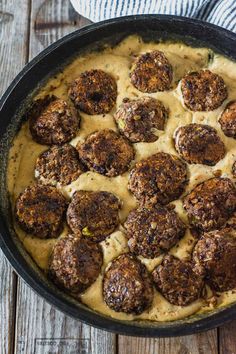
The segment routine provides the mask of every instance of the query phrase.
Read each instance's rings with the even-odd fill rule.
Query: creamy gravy
[[[89,53],[76,59],[60,73],[49,81],[36,97],[43,97],[48,93],[52,93],[58,97],[67,99],[67,93],[69,85],[82,71],[93,69],[101,69],[113,75],[117,82],[118,91],[117,104],[109,114],[90,116],[81,112],[81,127],[76,138],[70,142],[74,147],[79,140],[83,141],[89,133],[100,129],[107,128],[117,130],[113,117],[115,111],[125,97],[133,98],[148,96],[160,99],[170,111],[164,132],[158,130],[159,139],[153,143],[135,143],[136,161],[160,151],[171,153],[177,155],[173,145],[173,134],[177,127],[191,123],[204,123],[214,127],[225,144],[227,151],[226,156],[213,167],[200,165],[188,165],[189,181],[185,194],[197,184],[213,176],[221,169],[223,176],[233,177],[231,173],[231,167],[236,158],[236,141],[225,136],[219,127],[218,118],[229,100],[236,99],[236,64],[225,57],[215,54],[210,63],[208,57],[211,51],[205,48],[193,48],[181,43],[145,43],[137,36],[130,36],[113,48],[108,48],[100,52]],[[121,225],[118,230],[101,243],[104,255],[103,273],[109,262],[120,254],[127,251],[127,242],[122,224],[130,211],[136,206],[135,200],[127,188],[128,173],[113,178],[109,178],[93,172],[85,172],[77,180],[65,187],[57,186],[60,191],[69,199],[76,190],[104,190],[112,192],[122,200],[122,208],[120,212]],[[223,77],[227,86],[229,96],[222,106],[211,112],[190,112],[183,104],[178,81],[189,71],[198,70],[202,68],[208,68]],[[82,302],[97,311],[119,319],[131,320],[135,318],[159,321],[167,321],[180,319],[197,312],[204,312],[212,309],[208,302],[201,300],[196,301],[190,305],[184,307],[172,305],[159,294],[156,290],[152,307],[138,316],[117,313],[107,307],[102,298],[102,273],[96,281],[81,297]],[[174,72],[173,86],[171,91],[149,94],[143,94],[133,87],[129,78],[129,71],[135,55],[155,49],[163,50],[172,65]],[[10,152],[8,172],[8,186],[13,208],[17,197],[29,184],[34,182],[34,167],[37,156],[48,147],[33,142],[29,130],[28,123],[24,123],[18,134],[15,138]],[[42,240],[27,234],[15,224],[15,230],[27,251],[42,270],[47,271],[49,257],[56,239]],[[195,242],[189,230],[176,246],[171,249],[170,253],[182,259],[189,259]],[[236,301],[236,295],[233,290],[222,294],[218,298],[218,307]],[[163,260],[161,256],[152,260],[139,257],[150,271]],[[172,203],[181,218],[187,224],[187,218],[182,206],[182,201],[178,200]],[[67,230],[66,226],[60,237],[66,236]]]

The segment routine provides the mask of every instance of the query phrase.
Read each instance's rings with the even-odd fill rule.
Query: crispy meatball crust
[[[203,274],[207,283],[208,283],[213,290],[218,291],[225,291],[230,290],[236,287],[236,234],[235,230],[228,228],[229,229],[216,230],[202,235],[202,236],[195,246],[193,253],[193,259],[195,263],[195,269],[199,274]]]
[[[120,203],[117,197],[111,193],[102,191],[98,192],[86,191],[78,191],[73,194],[72,199],[67,211],[67,222],[75,234],[79,234],[81,233],[87,238],[93,241],[99,242],[103,240],[115,230],[119,223],[119,215]]]
[[[178,199],[183,192],[187,182],[187,168],[185,163],[176,156],[163,152],[159,152],[137,163],[131,171],[128,186],[130,190],[134,195],[141,205],[150,206],[157,204],[166,204],[176,199]]]
[[[116,102],[117,94],[117,87],[115,79],[107,73],[101,70],[92,70],[83,72],[71,85],[69,91],[69,95],[71,99],[74,103],[75,107],[84,112],[90,115],[103,114],[108,113],[112,109]]]
[[[219,120],[220,125],[222,130],[226,136],[236,139],[236,101],[233,101],[228,103]]]
[[[139,314],[150,307],[152,303],[154,294],[153,286],[146,267],[136,258],[130,254],[123,254],[112,261],[111,265],[105,273],[103,283],[103,294],[106,304],[113,310],[117,312],[121,312]]]
[[[215,177],[205,181],[197,186],[185,197],[183,205],[188,215],[189,221],[191,225],[202,231],[210,231],[222,227],[235,210],[236,208],[236,189],[232,181],[228,178],[219,178]]]
[[[193,111],[211,111],[219,107],[227,97],[228,95],[226,86],[222,77],[208,70],[201,70],[198,72],[193,72],[188,74],[182,79],[181,84],[181,89],[184,101],[186,107]]]
[[[152,209],[139,208],[130,212],[124,225],[129,239],[128,244],[131,252],[137,255],[141,255],[147,258],[154,258],[159,256],[163,251],[167,251],[177,243],[185,234],[185,226],[174,210],[170,210],[163,207],[157,206]]]
[[[32,137],[37,143],[47,145],[51,145],[56,144],[60,145],[69,141],[76,136],[76,134],[79,128],[80,121],[80,117],[74,108],[65,101],[54,96],[46,96],[45,98],[35,101],[26,116],[29,118],[29,126]]]
[[[168,111],[161,102],[153,98],[149,97],[145,97],[134,100],[125,99],[117,111],[115,115],[115,119],[118,125],[120,132],[128,138],[132,143],[139,142],[153,142],[157,140],[158,136],[154,134],[154,130],[164,130],[164,126],[168,115]]]
[[[154,282],[157,289],[171,304],[179,306],[186,306],[190,304],[194,301],[201,297],[201,295],[204,284],[202,276],[197,274],[193,270],[192,264],[189,262],[183,261],[171,255],[167,255],[163,260],[161,265],[157,266],[152,273]]]
[[[89,135],[86,139],[84,143],[80,143],[76,146],[79,153],[81,161],[91,170],[93,171],[109,177],[114,177],[123,173],[127,171],[131,162],[135,158],[135,153],[133,148],[126,138],[119,135],[114,131],[109,129],[105,129],[103,130],[97,131]]]
[[[41,154],[36,160],[35,175],[42,183],[51,185],[55,185],[59,183],[64,186],[69,184],[73,181],[77,179],[85,170],[84,166],[81,162],[77,151],[71,144],[66,144],[62,146],[54,146],[49,149]]]
[[[207,125],[201,124],[188,124],[188,125],[180,127],[175,131],[174,137],[175,143],[175,147],[177,151],[184,160],[191,164],[203,164],[213,166],[224,157],[225,153],[225,148],[224,144],[218,135],[216,130],[212,127]]]
[[[160,51],[156,50],[154,51],[145,53],[139,56],[135,61],[131,69],[130,77],[132,83],[138,90],[142,92],[149,93],[160,91],[165,91],[170,89],[173,76],[173,72],[172,67],[165,55]]]
[[[17,199],[15,208],[16,218],[19,224],[23,230],[40,238],[54,238],[58,236],[62,230],[64,214],[66,209],[67,203],[65,199],[55,187],[36,184],[28,187],[21,193]]]
[[[77,237],[71,234],[58,240],[58,241],[54,247],[52,252],[49,264],[49,276],[55,284],[71,293],[75,296],[77,296],[95,282],[100,272],[103,261],[103,256],[102,249],[100,245],[92,242],[89,240],[82,237]]]

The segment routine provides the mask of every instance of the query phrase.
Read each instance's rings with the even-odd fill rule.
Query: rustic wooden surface
[[[0,291],[0,354],[90,354],[224,354],[236,354],[236,321],[221,328],[196,335],[167,339],[148,339],[114,335],[80,323],[66,316],[48,304],[31,290],[14,272],[0,250],[0,272],[1,276]],[[76,14],[68,0],[0,0],[0,70],[1,74],[0,87],[0,95],[13,78],[17,74],[27,61],[31,59],[52,42],[72,31],[89,23],[89,21]]]

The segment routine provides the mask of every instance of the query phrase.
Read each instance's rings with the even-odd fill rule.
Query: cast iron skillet
[[[139,33],[146,40],[170,39],[183,41],[194,46],[205,46],[236,60],[236,34],[230,32],[219,27],[195,20],[181,17],[160,15],[143,15],[139,16],[130,16],[106,21],[91,25],[70,34],[48,47],[27,65],[14,80],[0,101],[0,135],[1,139],[0,146],[0,207],[1,211],[0,222],[0,245],[7,258],[20,276],[40,295],[63,312],[77,319],[105,330],[130,335],[152,337],[165,337],[190,334],[218,326],[236,317],[236,304],[228,306],[205,315],[192,316],[186,319],[173,322],[161,322],[157,323],[149,322],[120,321],[98,314],[67,296],[50,284],[21,246],[19,241],[13,230],[6,180],[6,171],[8,151],[14,136],[19,128],[22,121],[22,116],[33,92],[38,86],[40,81],[44,80],[58,68],[63,66],[74,55],[89,46],[99,49],[104,43],[115,44],[128,34]]]

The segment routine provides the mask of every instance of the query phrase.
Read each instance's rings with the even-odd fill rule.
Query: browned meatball
[[[220,125],[222,130],[226,136],[236,139],[236,101],[233,101],[228,103],[219,120]]]
[[[179,127],[175,132],[174,137],[175,143],[175,147],[177,151],[181,156],[184,159],[189,163],[194,164],[203,164],[213,166],[224,157],[225,153],[225,148],[224,144],[218,135],[216,130],[212,127],[207,125],[199,124],[190,124],[185,126]]]
[[[93,133],[89,135],[86,139],[84,143],[79,143],[77,147],[81,160],[89,169],[96,172],[109,177],[113,177],[121,174],[127,171],[131,162],[135,158],[135,153],[133,148],[126,138],[119,135],[114,131],[109,129],[105,129]]]
[[[236,234],[235,230],[228,228],[229,229],[218,230],[203,234],[202,236],[195,246],[193,254],[193,259],[195,262],[195,269],[199,274],[203,274],[207,283],[210,285],[213,290],[220,291],[226,291],[236,287]]]
[[[53,281],[56,284],[60,287],[70,292],[72,295],[77,296],[91,285],[97,278],[100,272],[103,261],[102,249],[100,245],[92,242],[89,240],[82,237],[77,237],[73,235],[68,235],[60,239],[59,239],[53,249],[49,264],[49,276]]]
[[[187,182],[187,169],[186,164],[177,157],[163,152],[159,152],[137,163],[130,173],[129,184],[129,188],[139,202],[143,205],[149,206],[157,203],[166,204],[180,197],[183,192]]]
[[[90,70],[83,73],[71,84],[71,88],[69,90],[69,95],[71,99],[74,103],[77,108],[86,113],[90,115],[101,114],[107,113],[112,109],[116,102],[117,94],[117,86],[115,80],[112,76],[101,70]]]
[[[40,238],[54,238],[58,236],[62,230],[63,223],[63,219],[67,204],[65,199],[55,187],[39,185],[36,184],[28,187],[18,196],[16,203],[16,219],[23,230]]]
[[[185,233],[185,226],[174,210],[169,210],[166,208],[158,206],[152,209],[139,208],[135,210],[131,211],[124,225],[126,229],[129,240],[128,243],[130,249],[132,253],[148,258],[154,258],[160,255],[164,251],[166,251],[173,247]]]
[[[69,144],[66,144],[62,146],[54,146],[44,152],[37,158],[35,170],[35,175],[42,183],[46,184],[55,185],[59,183],[62,185],[67,185],[78,178],[85,170],[84,165],[80,162],[78,152],[74,147]]]
[[[154,293],[152,283],[146,268],[139,260],[132,255],[128,254],[123,254],[113,260],[110,266],[104,275],[103,288],[103,294],[106,304],[112,309],[117,312],[121,312],[139,314],[150,307],[152,303]]]
[[[204,284],[202,276],[197,274],[193,270],[192,264],[189,262],[183,261],[171,255],[167,255],[163,260],[161,265],[157,266],[152,273],[154,282],[158,291],[168,300],[171,304],[179,306],[186,306],[190,304],[194,301],[201,297],[201,295]]]
[[[139,56],[135,61],[131,69],[130,77],[133,85],[140,91],[149,93],[168,90],[170,89],[173,76],[173,72],[172,67],[165,55],[160,51],[156,50],[154,51],[145,53]]]
[[[115,197],[112,193],[101,191],[97,192],[87,191],[78,191],[73,194],[71,203],[69,205],[67,212],[67,222],[75,234],[82,234],[93,241],[97,241],[98,242],[103,240],[115,230],[119,223],[119,215],[120,203],[117,197]]]
[[[236,209],[236,189],[232,181],[228,178],[212,178],[198,185],[185,197],[183,205],[188,215],[189,221],[193,226],[202,231],[206,231],[213,230],[219,228],[223,225]]]
[[[79,128],[80,118],[75,109],[71,106],[65,101],[54,96],[46,96],[45,98],[35,101],[33,105],[27,114],[27,116],[29,119],[29,125],[30,131],[34,140],[38,143],[47,145],[58,144],[62,144],[67,142],[74,138]]]
[[[182,79],[181,84],[181,88],[184,101],[185,105],[192,111],[211,111],[219,107],[227,97],[228,94],[226,86],[222,77],[208,70],[202,70],[198,72],[193,72],[188,74]]]
[[[122,104],[116,112],[115,117],[117,123],[120,131],[132,142],[153,142],[157,140],[158,136],[154,134],[154,130],[164,130],[164,126],[168,115],[168,111],[161,102],[153,98],[148,97],[145,97],[134,100],[124,99]]]

